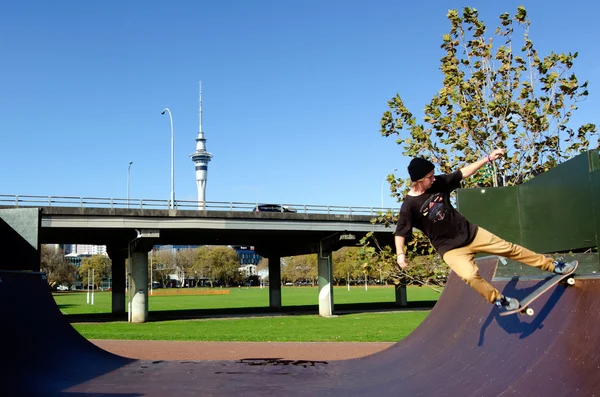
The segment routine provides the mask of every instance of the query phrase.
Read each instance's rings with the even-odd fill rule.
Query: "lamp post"
[[[384,197],[383,190],[384,184],[387,180],[387,176],[393,172],[397,171],[397,168],[395,168],[391,170],[386,174],[386,177],[382,183],[381,188],[381,207],[383,211],[384,205]]]
[[[169,108],[165,108],[160,114],[165,114],[167,111],[169,114],[171,130],[171,189],[170,208],[174,208],[174,202],[175,198],[174,191],[174,138],[173,121],[171,112]]]
[[[130,190],[130,172],[131,166],[133,163],[134,162],[130,161],[128,166],[127,181],[127,208],[129,208]]]

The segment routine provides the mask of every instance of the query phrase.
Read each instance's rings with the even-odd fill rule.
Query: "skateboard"
[[[578,266],[578,262],[576,262],[575,268],[570,272],[566,274],[557,274],[550,277],[543,283],[522,300],[519,301],[519,308],[513,310],[501,312],[499,316],[505,316],[517,313],[520,314],[526,314],[532,317],[535,313],[534,309],[528,306],[533,302],[551,288],[557,284],[563,282],[564,287],[576,284],[575,283],[574,273]]]

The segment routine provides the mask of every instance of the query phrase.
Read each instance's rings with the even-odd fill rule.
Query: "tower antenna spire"
[[[202,81],[200,81],[199,84],[199,132],[202,133],[202,109]]]
[[[208,164],[213,156],[213,155],[206,150],[206,139],[203,132],[202,125],[202,80],[199,83],[199,129],[196,141],[196,151],[192,154],[190,156],[195,165],[196,180],[198,191],[198,210],[205,210],[205,198]]]

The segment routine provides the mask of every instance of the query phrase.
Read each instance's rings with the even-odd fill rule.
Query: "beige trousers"
[[[475,238],[469,245],[448,251],[444,254],[443,259],[457,275],[463,279],[467,284],[481,295],[487,300],[492,303],[501,296],[500,292],[479,275],[479,270],[474,260],[475,253],[486,253],[505,257],[542,270],[551,272],[554,270],[553,259],[542,254],[536,253],[520,246],[506,241],[479,227]]]

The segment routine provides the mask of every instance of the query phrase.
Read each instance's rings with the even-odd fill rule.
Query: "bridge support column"
[[[159,230],[154,230],[143,229],[137,231],[137,237],[129,243],[130,257],[129,279],[130,281],[128,292],[129,300],[129,322],[136,323],[143,323],[148,321],[148,253],[152,248],[156,240],[159,236]]]
[[[319,315],[325,317],[333,316],[334,303],[333,300],[333,286],[332,281],[333,277],[332,272],[332,251],[323,249],[323,242],[320,243],[318,258],[318,269],[319,291],[318,299],[319,305]]]
[[[281,260],[280,256],[268,256],[269,280],[269,296],[270,308],[278,310],[281,310]]]
[[[112,290],[111,294],[112,300],[112,313],[118,315],[124,315],[126,311],[126,301],[125,288],[126,280],[125,263],[127,258],[126,249],[124,248],[120,250],[110,244],[107,247],[107,251],[112,263],[112,284],[111,286]]]
[[[147,322],[148,318],[148,251],[143,252],[132,252],[131,257],[132,264],[131,269],[131,282],[129,295],[131,300],[130,307],[131,313],[130,318],[130,322],[135,323],[142,323]]]
[[[395,287],[395,302],[396,306],[400,306],[404,307],[408,305],[407,300],[407,288],[405,284],[402,284]]]

